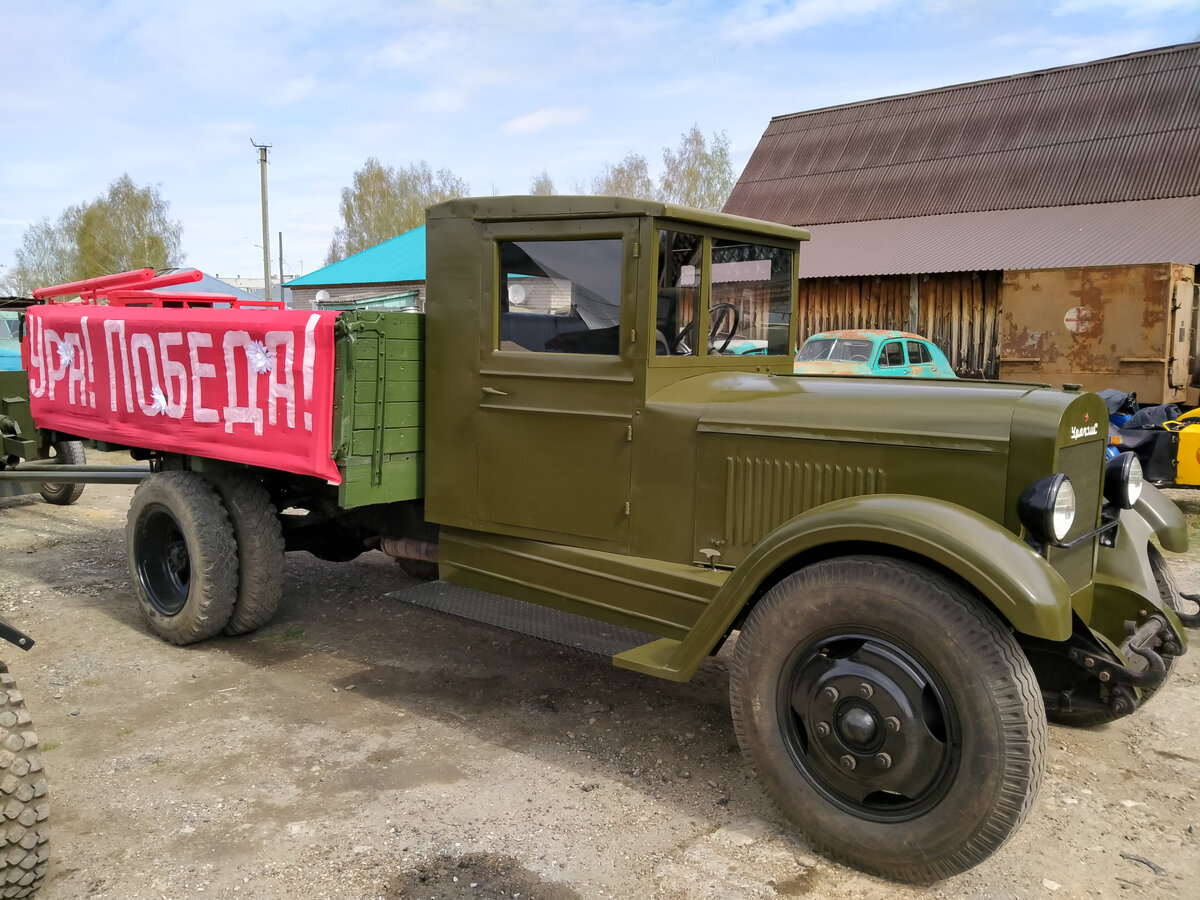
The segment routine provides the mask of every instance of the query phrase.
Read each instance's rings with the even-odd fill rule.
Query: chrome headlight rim
[[[1064,540],[1074,524],[1076,509],[1075,491],[1068,476],[1063,473],[1057,473],[1041,479],[1028,486],[1022,493],[1018,501],[1018,515],[1021,522],[1032,537],[1040,543],[1058,544]]]
[[[1141,495],[1144,482],[1143,470],[1136,454],[1130,451],[1125,451],[1106,461],[1104,476],[1104,496],[1107,501],[1123,509],[1129,509],[1134,507]]]

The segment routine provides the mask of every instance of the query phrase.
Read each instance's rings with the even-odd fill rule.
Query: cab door
[[[480,392],[476,417],[478,514],[482,526],[494,531],[603,549],[624,550],[628,547],[632,420],[635,407],[635,365],[632,345],[637,291],[637,219],[583,221],[569,230],[556,226],[554,238],[545,237],[537,223],[507,223],[486,229],[493,261],[482,294]]]

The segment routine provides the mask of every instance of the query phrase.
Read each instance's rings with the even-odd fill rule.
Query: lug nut
[[[854,757],[849,755],[844,755],[840,761],[843,767],[849,770],[854,770],[856,766],[856,761]]]
[[[885,752],[881,752],[875,756],[875,761],[878,767],[884,769],[888,769],[892,764],[892,760],[889,754]]]
[[[884,724],[887,730],[897,734],[901,730],[901,722],[895,717],[889,716],[884,720]]]
[[[831,728],[829,724],[825,722],[820,722],[814,727],[819,737],[827,737],[831,732]]]
[[[858,686],[858,694],[865,699],[869,699],[873,696],[874,690],[870,684],[863,682]]]
[[[836,688],[827,685],[822,692],[822,697],[831,703],[836,702],[840,695]]]

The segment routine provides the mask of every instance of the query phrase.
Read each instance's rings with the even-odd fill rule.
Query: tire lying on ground
[[[223,629],[226,635],[235,635],[247,633],[264,626],[276,614],[281,599],[285,545],[281,526],[267,490],[248,471],[211,476],[229,516],[237,548],[238,572],[237,596],[230,619]]]
[[[928,883],[962,872],[996,851],[1026,818],[1043,777],[1047,731],[1044,707],[1033,669],[1010,633],[983,601],[964,586],[913,563],[865,555],[822,561],[784,578],[758,602],[743,625],[730,666],[730,704],[739,744],[777,806],[817,847],[833,858],[893,880]]]
[[[0,898],[30,897],[39,887],[46,873],[49,856],[50,823],[48,794],[38,739],[33,729],[23,698],[6,666],[0,661]]]
[[[45,502],[56,505],[70,505],[78,500],[84,489],[84,484],[60,484],[43,483],[40,492]],[[52,459],[62,465],[82,465],[86,463],[85,449],[80,441],[58,441],[51,445]]]
[[[237,597],[237,550],[230,518],[213,484],[194,472],[172,471],[152,474],[138,485],[131,502],[126,525],[127,558],[139,605],[151,630],[166,641],[181,645],[193,643],[219,634],[230,621]]]

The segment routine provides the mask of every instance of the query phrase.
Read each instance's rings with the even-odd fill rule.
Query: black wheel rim
[[[916,654],[896,640],[885,635],[856,632],[830,635],[796,649],[781,672],[777,704],[785,744],[796,766],[807,781],[831,803],[846,812],[866,820],[892,823],[915,819],[936,805],[948,790],[961,758],[961,733],[957,713],[945,687]]]
[[[185,606],[190,588],[190,557],[187,542],[175,518],[166,507],[157,504],[146,507],[138,522],[135,538],[138,577],[150,605],[163,616],[176,616]]]

